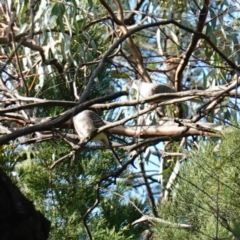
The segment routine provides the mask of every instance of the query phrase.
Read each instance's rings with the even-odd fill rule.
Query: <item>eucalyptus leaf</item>
[[[115,70],[112,70],[111,73],[111,77],[116,78],[126,78],[124,79],[129,78],[131,77],[126,73],[119,72]]]

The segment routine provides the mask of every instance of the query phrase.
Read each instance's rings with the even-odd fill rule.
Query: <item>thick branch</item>
[[[13,140],[18,137],[35,132],[40,131],[44,131],[53,129],[57,126],[62,124],[68,120],[81,111],[87,108],[93,104],[99,102],[110,100],[114,100],[112,99],[128,94],[125,92],[120,92],[104,97],[97,98],[84,103],[69,110],[63,114],[48,122],[29,127],[24,128],[16,131],[10,134],[4,136],[0,138],[0,145],[5,144],[11,140]]]
[[[110,133],[122,135],[130,137],[148,138],[150,137],[165,136],[169,137],[169,140],[171,140],[171,137],[180,134],[184,131],[186,127],[178,126],[162,126],[154,125],[152,126],[120,126],[113,128],[109,129]],[[200,130],[193,128],[189,128],[184,135],[184,136],[197,135],[206,136],[217,137],[221,137],[221,135],[210,130],[206,131]],[[182,134],[181,137],[183,137]]]
[[[204,3],[204,5],[199,15],[199,21],[196,30],[197,33],[194,33],[192,37],[192,39],[189,45],[185,55],[179,64],[175,75],[175,89],[178,91],[182,90],[181,89],[181,76],[183,71],[187,65],[190,58],[193,52],[194,52],[198,42],[201,37],[198,33],[202,32],[207,16],[209,3],[209,0],[205,0]]]
[[[150,82],[151,82],[151,79],[148,73],[144,67],[143,60],[140,52],[136,46],[135,45],[131,36],[131,34],[126,40],[130,51],[136,63],[139,73],[145,81]],[[128,30],[123,21],[123,12],[122,7],[119,1],[118,0],[114,0],[118,10],[118,17],[116,17],[114,13],[106,2],[105,0],[100,0],[100,1],[105,8],[106,8],[110,15],[113,21],[117,24],[119,29],[120,29],[123,34],[127,34],[128,32]]]

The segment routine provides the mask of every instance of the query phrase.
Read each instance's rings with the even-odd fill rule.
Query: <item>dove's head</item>
[[[141,80],[132,80],[129,84],[129,92],[132,97],[132,99],[137,99],[138,94]]]
[[[142,81],[140,80],[135,80],[131,81],[132,85],[131,83],[131,89],[130,90],[135,94],[133,95],[137,95],[140,91],[141,85],[142,85]]]
[[[132,86],[131,87],[136,90],[138,90],[142,82],[141,80],[133,80],[132,82]]]

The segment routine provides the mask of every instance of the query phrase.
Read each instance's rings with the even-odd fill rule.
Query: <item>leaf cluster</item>
[[[240,216],[239,199],[240,178],[239,174],[240,164],[240,150],[238,145],[239,141],[239,130],[227,129],[224,134],[224,138],[216,147],[216,143],[206,142],[202,142],[199,149],[193,152],[186,162],[182,163],[181,171],[179,175],[178,182],[172,190],[172,199],[166,205],[160,206],[159,211],[160,215],[166,220],[172,223],[172,224],[161,224],[157,223],[154,228],[157,235],[163,239],[198,239],[217,238],[221,239],[226,238],[239,239],[239,229],[238,225]],[[191,227],[185,229],[174,224],[186,224]]]

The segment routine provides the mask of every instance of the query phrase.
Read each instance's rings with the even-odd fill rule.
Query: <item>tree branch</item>
[[[128,94],[125,92],[119,92],[111,95],[94,99],[79,105],[67,111],[63,114],[48,122],[29,127],[26,127],[22,129],[16,131],[10,134],[4,136],[0,138],[0,145],[5,144],[11,140],[13,140],[18,137],[35,132],[39,131],[43,131],[50,130],[56,127],[57,126],[62,124],[68,120],[81,111],[87,108],[93,104],[99,102],[115,99],[115,98]]]
[[[203,28],[204,28],[206,19],[207,17],[209,2],[209,0],[204,0],[204,4],[202,9],[199,15],[199,21],[196,30],[197,33],[194,33],[192,37],[192,39],[185,54],[183,58],[179,64],[175,75],[175,88],[177,91],[181,91],[182,87],[181,86],[181,76],[183,71],[187,65],[190,58],[193,52],[194,52],[198,42],[201,37],[198,33],[202,32]]]

